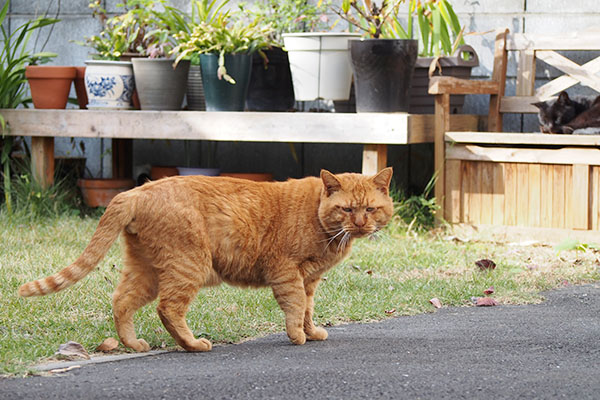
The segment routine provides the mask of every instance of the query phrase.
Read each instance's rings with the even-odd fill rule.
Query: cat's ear
[[[374,176],[373,175],[372,180],[376,187],[385,194],[388,195],[389,193],[389,188],[393,174],[393,167],[387,167],[382,170]]]
[[[571,101],[567,92],[565,91],[561,91],[559,94],[557,101],[560,104],[570,104],[571,102]]]
[[[323,182],[325,190],[328,196],[330,196],[337,191],[341,190],[341,184],[339,180],[335,175],[328,171],[322,168],[320,175],[321,179]]]
[[[543,111],[547,109],[548,107],[547,103],[545,102],[538,102],[534,103],[530,103],[534,106]]]

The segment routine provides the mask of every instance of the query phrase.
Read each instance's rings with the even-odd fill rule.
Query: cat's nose
[[[357,215],[354,220],[354,225],[360,228],[366,225],[366,218],[362,215]]]

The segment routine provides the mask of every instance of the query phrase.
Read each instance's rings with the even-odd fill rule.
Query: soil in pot
[[[229,54],[225,55],[225,66],[228,74],[234,79],[236,83],[232,84],[223,79],[219,79],[217,75],[218,61],[219,56],[215,54],[201,54],[200,58],[203,84],[207,111],[244,111],[247,93],[249,84],[252,65],[252,56],[249,54]]]
[[[293,109],[295,101],[294,92],[291,75],[288,54],[280,48],[272,48],[274,49],[264,51],[267,58],[268,62],[263,59],[257,51],[252,55],[252,67],[248,93],[246,100],[246,106],[249,111],[288,111]]]
[[[64,109],[67,103],[71,85],[76,76],[76,71],[75,67],[59,66],[27,66],[25,74],[30,86],[33,103],[35,108],[40,109]]]
[[[350,40],[350,49],[352,65],[354,72],[354,82],[356,94],[356,112],[408,112],[410,99],[409,92],[418,50],[418,42],[414,40],[387,39]]]
[[[107,207],[111,200],[118,194],[134,187],[135,182],[131,179],[78,179],[77,184],[81,190],[85,204],[91,207]]]

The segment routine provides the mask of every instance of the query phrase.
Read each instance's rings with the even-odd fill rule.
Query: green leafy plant
[[[57,54],[49,52],[31,52],[29,42],[33,33],[41,28],[55,23],[60,20],[42,16],[29,21],[18,27],[9,34],[5,28],[5,21],[11,1],[7,0],[0,11],[0,30],[2,37],[2,42],[0,46],[0,108],[16,108],[22,105],[26,106],[32,101],[28,95],[25,74],[26,65],[41,64],[47,62]],[[12,208],[11,203],[10,157],[15,143],[15,138],[6,135],[8,127],[4,118],[0,113],[0,125],[2,132],[0,139],[0,164],[2,165],[4,194],[6,206],[10,214]]]
[[[371,38],[389,38],[408,39],[412,38],[412,19],[409,14],[407,30],[403,28],[397,16],[400,4],[405,0],[396,0],[391,3],[385,0],[378,6],[376,2],[368,0],[364,0],[359,4],[357,0],[343,0],[341,9],[333,9],[337,14],[351,25],[357,28]]]
[[[451,3],[447,0],[430,0],[422,1],[411,0],[411,14],[416,16],[418,23],[420,40],[422,45],[422,50],[420,55],[428,57],[432,56],[453,55],[459,46],[464,44],[463,33],[464,35],[464,27],[461,27],[459,20],[452,7]]]
[[[219,66],[217,72],[219,79],[224,79],[231,84],[235,84],[235,80],[227,74],[225,63],[225,54],[250,53],[268,48],[274,44],[272,37],[273,29],[270,24],[263,25],[261,18],[255,18],[249,22],[245,21],[240,14],[221,10],[228,1],[224,1],[216,5],[215,0],[210,3],[206,0],[197,0],[195,4],[200,22],[197,24],[193,23],[191,31],[182,31],[175,36],[180,42],[171,52],[178,53],[175,63],[183,59],[206,54],[219,54]]]
[[[326,13],[331,3],[320,0],[315,4],[311,4],[304,0],[262,0],[254,2],[250,8],[245,8],[245,4],[240,4],[240,7],[246,12],[256,18],[260,18],[264,24],[270,24],[273,29],[272,39],[283,47],[282,33],[307,32],[325,30],[329,30],[329,19]]]
[[[399,216],[409,226],[409,230],[415,228],[418,230],[424,230],[433,228],[435,221],[435,213],[439,208],[435,198],[430,195],[435,185],[437,175],[434,175],[427,184],[422,194],[418,195],[407,196],[398,189],[394,187],[391,193],[394,203],[394,208],[395,214]]]
[[[172,32],[185,26],[185,13],[169,5],[163,0],[127,0],[126,2],[117,4],[117,7],[123,8],[124,13],[108,18],[106,11],[101,5],[101,0],[92,0],[89,6],[93,11],[94,17],[98,17],[104,26],[100,34],[89,37],[83,42],[75,41],[77,43],[94,49],[96,53],[92,55],[95,59],[118,60],[125,55],[136,55],[153,58],[168,57],[176,42]]]

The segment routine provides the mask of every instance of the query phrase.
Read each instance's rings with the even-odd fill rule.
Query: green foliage
[[[435,221],[435,213],[439,208],[435,198],[430,196],[435,185],[436,175],[428,183],[421,195],[406,196],[400,189],[394,187],[391,193],[394,203],[395,214],[399,216],[411,229],[426,230],[433,228]]]
[[[217,71],[218,76],[235,85],[235,80],[227,74],[224,58],[225,54],[243,53],[247,54],[267,48],[274,44],[272,37],[273,29],[270,24],[264,25],[260,18],[255,18],[249,22],[244,19],[241,10],[235,13],[221,10],[229,1],[224,1],[216,5],[215,0],[210,3],[206,0],[196,0],[195,4],[199,23],[193,23],[191,31],[182,31],[175,35],[179,42],[178,46],[172,51],[179,54],[176,59],[176,63],[183,59],[204,54],[219,54],[219,67]]]
[[[426,57],[448,55],[453,55],[458,47],[464,44],[463,33],[465,28],[461,26],[457,16],[448,0],[436,0],[418,1],[415,6],[415,0],[411,0],[412,15],[416,16],[418,24],[422,49],[420,55]]]
[[[168,4],[163,0],[129,0],[116,6],[123,8],[123,13],[107,18],[106,10],[101,7],[101,0],[91,0],[89,7],[93,10],[93,15],[101,20],[103,24],[103,29],[100,34],[89,37],[83,42],[74,41],[79,44],[90,47],[97,52],[92,56],[97,59],[118,60],[124,55],[135,54],[152,58],[168,57],[171,51],[176,44],[173,34],[186,25],[186,17],[184,13]]]
[[[595,250],[599,250],[600,248],[597,244],[589,243],[583,243],[576,239],[566,239],[554,247],[557,252],[574,250],[577,251],[586,251],[589,249]]]
[[[264,24],[270,24],[273,29],[272,39],[281,46],[283,45],[282,33],[295,32],[309,32],[329,29],[326,12],[331,3],[320,0],[315,4],[311,4],[305,0],[260,0],[252,3],[252,8],[245,8],[245,4],[240,5],[241,9],[256,18],[260,18]]]
[[[16,108],[22,105],[27,106],[31,101],[27,94],[25,71],[27,65],[40,64],[47,62],[57,54],[46,52],[31,52],[28,45],[33,33],[44,27],[59,22],[56,18],[39,17],[29,21],[18,27],[10,34],[6,31],[4,22],[10,6],[10,0],[7,0],[0,11],[0,30],[2,38],[0,45],[0,108]],[[5,203],[9,213],[12,209],[10,194],[11,190],[10,171],[10,157],[14,144],[14,138],[5,135],[8,128],[4,118],[0,113],[0,130],[3,134],[0,138],[0,165],[2,165],[3,187],[5,198]]]
[[[408,18],[409,24],[407,30],[403,29],[399,21],[396,17],[398,13],[400,4],[405,0],[396,0],[391,3],[385,0],[381,2],[381,6],[379,6],[373,1],[363,1],[361,5],[355,0],[343,0],[341,9],[334,10],[340,17],[372,38],[395,38],[408,39],[412,38],[412,18]],[[353,11],[357,14],[356,16],[351,12]]]

